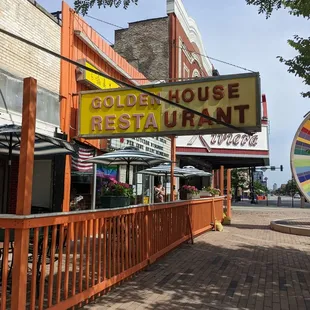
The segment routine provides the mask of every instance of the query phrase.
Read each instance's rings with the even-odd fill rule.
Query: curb
[[[306,228],[299,227],[295,227],[288,225],[277,223],[281,221],[282,222],[286,220],[275,220],[270,222],[270,227],[272,230],[284,233],[298,235],[306,236],[310,236],[310,229]]]

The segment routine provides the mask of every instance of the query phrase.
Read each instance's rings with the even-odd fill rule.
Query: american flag
[[[94,153],[94,149],[80,146],[79,145],[77,154],[73,156],[72,157],[72,170],[82,172],[92,172],[93,168],[93,164],[91,163],[82,162],[85,160],[94,157],[95,151]]]

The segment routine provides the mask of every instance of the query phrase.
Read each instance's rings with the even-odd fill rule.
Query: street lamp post
[[[264,179],[266,183],[267,192],[266,193],[267,202],[267,206],[269,206],[268,197],[268,182],[267,184],[268,179],[266,176]]]

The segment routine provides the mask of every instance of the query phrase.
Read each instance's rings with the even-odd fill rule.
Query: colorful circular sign
[[[309,114],[301,124],[297,131],[291,147],[291,167],[292,173],[296,181],[297,185],[304,196],[310,202],[310,116]]]

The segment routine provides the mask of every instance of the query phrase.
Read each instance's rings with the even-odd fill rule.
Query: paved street
[[[309,217],[310,210],[305,209],[250,207],[235,207],[233,213],[233,225],[224,227],[224,232],[210,232],[197,238],[194,245],[185,244],[130,280],[117,287],[93,304],[88,305],[85,309],[126,309],[130,310],[153,309],[161,310],[168,309],[310,309],[310,238],[306,237],[279,233],[269,229],[269,223],[271,219],[300,218]]]
[[[292,199],[291,197],[287,196],[281,196],[281,207],[288,208],[300,208],[301,203],[300,199],[296,198]],[[266,200],[262,201],[258,201],[258,203],[254,206],[261,207],[267,207],[265,206],[273,207],[277,207],[277,203],[278,197],[269,195],[268,201]],[[243,199],[242,201],[238,202],[234,202],[235,206],[252,206],[249,199]],[[310,208],[310,203],[305,202],[305,208]]]

